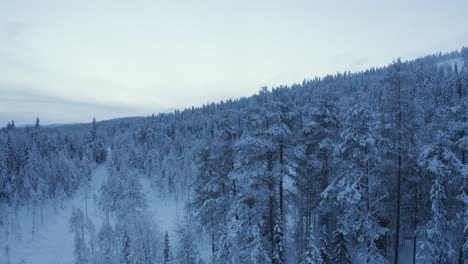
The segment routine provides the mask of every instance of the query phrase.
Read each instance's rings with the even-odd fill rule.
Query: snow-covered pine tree
[[[178,231],[179,238],[177,246],[176,254],[174,262],[176,263],[197,264],[199,257],[199,252],[195,243],[195,238],[193,232],[190,227],[189,223],[185,223],[180,225]]]
[[[63,185],[61,181],[59,181],[55,190],[55,199],[60,201],[60,208],[63,209],[63,201],[66,197],[66,193],[65,193]]]
[[[463,94],[460,93],[453,107],[450,108],[450,119],[448,127],[450,138],[453,143],[454,151],[459,158],[461,165],[460,174],[453,178],[453,184],[459,190],[455,190],[460,193],[458,199],[461,203],[462,206],[468,207],[468,201],[464,201],[464,197],[468,195],[468,120],[468,101],[465,96],[459,96]],[[465,244],[468,244],[468,219],[463,217],[464,213],[458,215],[460,222],[459,228],[467,231],[457,232],[461,234],[460,239],[461,241],[457,247],[458,247],[459,262],[461,263],[465,257],[468,257],[468,251],[463,249]],[[462,89],[461,84],[457,84],[461,86],[456,89]]]
[[[339,135],[340,123],[338,119],[338,109],[332,102],[321,100],[317,105],[308,102],[303,108],[300,146],[302,146],[302,155],[297,155],[298,164],[297,169],[297,175],[293,177],[300,203],[298,206],[304,216],[299,219],[304,219],[304,223],[296,225],[298,229],[296,232],[302,235],[296,239],[298,240],[299,248],[305,247],[309,231],[307,227],[311,225],[316,219],[312,219],[314,215],[319,215],[319,223],[329,225],[329,215],[332,210],[328,210],[328,205],[324,203],[321,211],[317,210],[321,199],[319,194],[327,187],[336,168],[335,164],[336,160],[336,150],[338,146],[337,140]]]
[[[431,209],[432,215],[430,220],[425,227],[425,240],[421,244],[421,251],[418,255],[418,259],[433,264],[443,264],[450,263],[450,256],[454,253],[451,245],[446,235],[446,232],[448,228],[446,205],[446,198],[443,180],[439,178],[436,178],[432,187],[430,195],[432,204]]]
[[[108,223],[104,223],[101,227],[98,233],[97,238],[100,250],[100,258],[102,262],[102,264],[110,264],[114,263],[114,256],[112,251],[114,242],[114,232],[111,225]]]
[[[247,246],[246,248],[251,251],[250,252],[250,258],[248,259],[249,263],[256,264],[262,264],[267,263],[271,261],[271,259],[268,254],[263,245],[263,239],[260,233],[259,227],[255,225],[251,227],[250,234],[250,242]]]
[[[416,77],[406,71],[407,64],[398,59],[387,67],[383,81],[384,86],[383,95],[379,106],[381,115],[382,124],[380,127],[380,133],[383,140],[381,153],[380,156],[385,169],[384,177],[386,177],[386,188],[388,192],[395,193],[395,206],[389,210],[394,210],[393,214],[381,215],[386,221],[394,223],[394,254],[393,263],[397,263],[399,256],[399,252],[400,248],[399,244],[400,238],[401,221],[413,220],[413,229],[415,224],[414,216],[401,208],[408,208],[408,205],[402,204],[403,201],[411,201],[414,197],[413,193],[417,191],[417,182],[413,180],[407,181],[414,173],[414,168],[417,167],[417,156],[415,151],[411,151],[410,147],[416,145],[416,137],[417,125],[416,111],[413,94],[415,89],[410,85]],[[394,182],[396,179],[396,184],[389,184]]]
[[[447,236],[451,224],[455,219],[456,215],[454,211],[450,211],[446,204],[446,199],[450,200],[454,199],[454,191],[450,191],[448,183],[456,181],[459,177],[460,173],[463,173],[461,161],[458,158],[452,151],[453,144],[444,132],[438,131],[435,136],[433,143],[426,145],[422,149],[419,161],[419,165],[429,179],[434,179],[434,183],[431,189],[430,198],[432,206],[431,209],[431,218],[424,228],[425,232],[425,239],[421,243],[422,252],[418,253],[418,258],[434,263],[438,261],[444,261],[449,262],[453,252],[452,245],[460,243],[460,247],[463,242],[459,241],[453,236]],[[463,182],[458,181],[459,185]]]
[[[96,253],[97,249],[96,246],[97,238],[96,233],[96,229],[93,222],[92,223],[91,219],[87,219],[86,225],[86,229],[88,236],[88,242],[90,254],[90,259],[94,262],[95,262],[97,258]]]
[[[72,214],[69,220],[70,226],[70,231],[73,232],[77,233],[81,236],[81,240],[84,242],[85,241],[84,234],[87,222],[83,213],[81,209],[77,208],[73,208]]]
[[[284,234],[283,217],[280,211],[278,210],[276,214],[275,220],[274,235],[274,250],[272,256],[272,263],[275,264],[281,264],[285,263],[285,239]]]
[[[302,258],[301,264],[318,264],[327,263],[322,257],[322,248],[321,250],[319,243],[318,245],[319,240],[315,237],[313,229],[313,225],[312,224],[309,228],[309,235],[307,238],[307,244],[304,252]]]
[[[330,263],[330,255],[328,239],[328,235],[327,226],[325,225],[324,224],[320,230],[320,236],[318,244],[320,252],[321,257],[323,261],[323,263],[327,264]]]
[[[130,244],[130,238],[126,230],[125,229],[122,237],[119,255],[119,264],[132,264],[132,258]]]
[[[369,106],[364,103],[357,103],[349,110],[341,136],[343,140],[340,146],[340,156],[344,161],[341,169],[341,173],[336,176],[327,188],[321,195],[324,199],[323,203],[332,202],[338,209],[336,210],[344,212],[339,217],[339,225],[355,237],[360,244],[366,249],[360,256],[365,259],[360,260],[365,262],[378,257],[373,254],[381,254],[377,251],[371,250],[376,241],[387,232],[387,228],[381,227],[377,219],[379,211],[378,202],[383,200],[386,196],[385,190],[380,190],[385,186],[381,183],[376,169],[378,162],[378,143],[379,139],[376,130],[376,120]]]
[[[89,258],[88,249],[86,246],[85,242],[82,238],[82,236],[78,233],[80,232],[75,232],[75,241],[74,250],[75,260],[74,264],[88,264],[89,262]]]
[[[93,117],[92,126],[88,136],[87,149],[88,158],[98,164],[102,163],[106,160],[107,156],[107,150],[105,145],[101,138],[98,135],[96,119],[94,118]]]
[[[193,186],[194,194],[192,200],[192,206],[197,209],[197,219],[204,228],[210,233],[211,241],[211,254],[215,255],[215,244],[218,239],[217,235],[220,229],[226,222],[226,212],[229,207],[227,204],[228,188],[228,176],[229,170],[223,170],[223,159],[228,157],[223,156],[223,153],[218,150],[216,146],[208,143],[204,144],[198,155],[197,163],[198,173]]]

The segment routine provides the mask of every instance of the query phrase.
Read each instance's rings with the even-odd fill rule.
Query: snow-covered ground
[[[31,205],[24,206],[20,209],[19,214],[20,231],[21,237],[16,234],[10,233],[7,241],[5,233],[0,235],[0,264],[7,264],[9,255],[9,264],[69,264],[73,263],[74,253],[74,234],[69,231],[69,220],[73,208],[79,208],[85,213],[85,194],[84,189],[79,189],[72,198],[68,199],[63,202],[63,209],[58,208],[56,212],[51,204],[44,207],[43,215],[44,215],[43,223],[41,223],[39,207],[37,210],[36,215],[37,230],[33,238],[32,233],[32,214]],[[142,178],[143,191],[146,196],[148,203],[148,212],[156,222],[163,234],[167,230],[171,240],[171,244],[175,244],[177,240],[176,229],[179,222],[183,215],[183,202],[177,202],[172,198],[164,198],[151,188],[148,180]],[[88,215],[98,230],[104,220],[104,213],[94,203],[93,198],[94,194],[99,197],[98,193],[102,182],[107,179],[107,173],[105,165],[99,165],[93,173],[91,183],[92,189],[90,192],[88,200]],[[206,256],[207,250],[206,242],[204,240],[200,247],[202,256]],[[15,220],[12,215],[10,226]]]
[[[30,264],[63,264],[72,263],[73,259],[74,235],[69,229],[69,220],[73,208],[79,208],[85,211],[85,199],[84,190],[80,189],[75,194],[73,198],[63,201],[63,209],[58,206],[57,211],[54,210],[50,203],[44,207],[44,220],[41,224],[39,207],[37,210],[36,216],[37,230],[33,238],[32,233],[32,214],[31,205],[23,206],[19,212],[19,217],[21,236],[11,234],[7,242],[3,235],[1,243],[4,252],[1,254],[0,263],[8,263],[6,247],[9,247],[10,263],[13,264],[21,263]],[[88,201],[88,215],[96,227],[99,227],[104,217],[103,213],[97,208],[95,208],[93,200],[93,194],[98,192],[102,182],[107,177],[105,166],[101,165],[93,172],[91,185],[93,189],[91,190]]]
[[[164,197],[159,193],[150,187],[151,185],[148,179],[144,178],[142,180],[143,192],[146,196],[148,204],[148,212],[155,221],[163,234],[166,230],[170,238],[170,242],[172,246],[172,250],[174,250],[178,239],[177,232],[178,224],[183,220],[185,201],[178,201],[173,197]],[[211,255],[211,246],[208,236],[201,230],[194,230],[197,239],[196,243],[201,257],[207,263]]]

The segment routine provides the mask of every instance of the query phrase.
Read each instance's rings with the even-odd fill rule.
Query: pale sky
[[[358,71],[369,67],[386,65],[396,58],[410,59],[437,52],[448,52],[468,45],[468,0],[440,1],[423,0],[363,1],[265,1],[243,0],[144,1],[88,0],[75,1],[57,0],[0,0],[0,127],[13,118],[17,124],[33,123],[38,115],[44,124],[86,122],[94,116],[99,120],[127,116],[146,115],[218,100],[253,95],[262,86],[288,85],[305,79],[345,70]]]

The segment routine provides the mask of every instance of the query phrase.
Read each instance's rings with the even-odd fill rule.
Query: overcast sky
[[[117,1],[83,0],[79,1],[51,0],[0,0],[0,127],[13,118],[17,124],[32,123],[38,115],[44,124],[90,121],[94,115],[99,120],[125,116],[145,115],[230,98],[253,95],[260,87],[300,82],[305,79],[346,70],[354,71],[387,64],[397,57],[408,59],[441,51],[448,52],[468,45],[468,1],[430,1],[426,0],[358,1],[255,1],[251,0],[215,1]]]

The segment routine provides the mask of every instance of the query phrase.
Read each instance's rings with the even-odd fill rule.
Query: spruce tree
[[[164,240],[163,257],[163,263],[166,264],[172,263],[171,262],[171,258],[172,260],[170,245],[169,236],[167,230],[166,231],[164,236]]]
[[[450,257],[453,253],[452,247],[447,237],[447,232],[448,226],[446,204],[446,199],[444,183],[440,178],[436,178],[430,192],[430,198],[432,203],[431,208],[431,218],[425,228],[425,239],[421,244],[421,251],[419,255],[419,259],[428,263],[435,264],[441,264],[450,263]]]
[[[332,244],[333,250],[331,260],[333,264],[351,264],[351,258],[349,254],[349,247],[348,245],[349,243],[345,235],[342,231],[338,229],[334,233]]]

